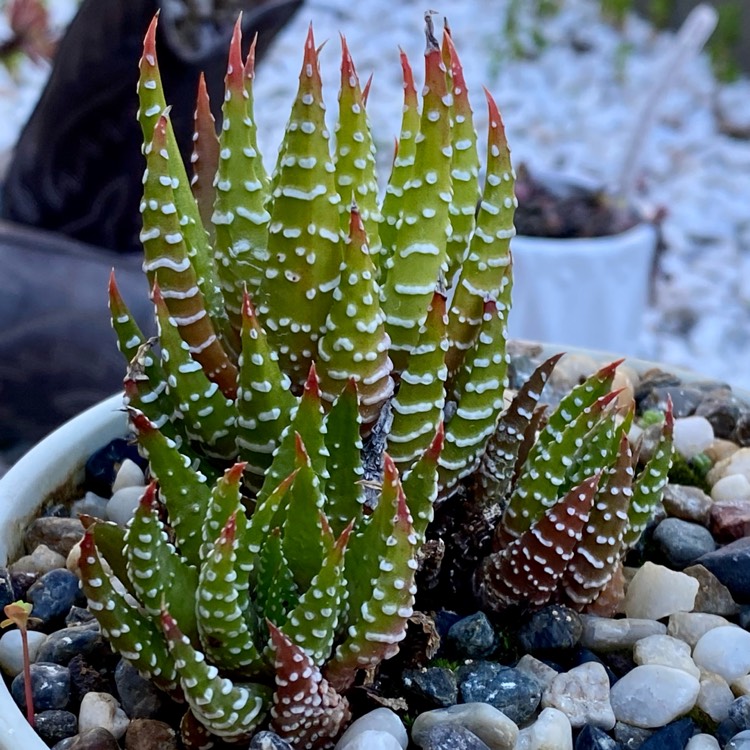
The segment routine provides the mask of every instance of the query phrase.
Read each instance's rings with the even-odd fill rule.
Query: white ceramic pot
[[[100,403],[68,422],[38,444],[14,465],[0,481],[0,565],[5,565],[10,557],[20,551],[25,528],[51,493],[68,486],[72,487],[83,479],[83,468],[88,457],[111,440],[127,434],[126,415],[122,408],[122,395],[116,395]],[[47,746],[31,728],[11,697],[4,683],[0,678],[0,750],[47,750]]]
[[[647,306],[649,286],[657,239],[656,230],[651,224],[642,223],[620,234],[598,238],[564,239],[518,236],[511,241],[514,266],[513,304],[509,320],[509,334],[514,338],[554,343],[564,350],[572,346],[615,351],[631,355],[637,353],[636,345],[641,329],[642,316]]]

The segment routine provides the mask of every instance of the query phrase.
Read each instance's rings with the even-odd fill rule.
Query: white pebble
[[[637,665],[658,664],[669,666],[685,671],[700,680],[701,673],[691,656],[691,647],[683,641],[668,635],[653,635],[638,641],[634,648],[634,660]]]
[[[613,710],[618,721],[646,729],[662,727],[689,712],[695,704],[700,690],[699,681],[685,671],[662,665],[645,665],[636,667],[621,678],[612,687],[610,697]]]
[[[79,562],[81,554],[81,544],[79,540],[71,549],[66,559],[65,566],[69,571],[80,577]]]
[[[78,729],[79,733],[98,727],[102,727],[107,730],[118,740],[124,735],[129,723],[129,719],[114,697],[107,693],[92,691],[84,695],[80,706],[78,721]]]
[[[709,447],[714,439],[713,425],[703,416],[690,416],[684,418],[676,419],[674,423],[674,447],[683,457],[689,460]]]
[[[750,499],[750,482],[746,476],[742,474],[732,474],[724,476],[715,483],[711,489],[711,497],[716,502],[728,500],[746,500]]]
[[[628,586],[624,604],[624,609],[627,617],[651,619],[657,620],[679,611],[689,611],[693,609],[699,585],[697,580],[687,575],[647,561],[637,572]]]
[[[408,735],[403,723],[396,713],[387,708],[378,708],[364,715],[352,723],[343,734],[335,746],[335,750],[343,750],[359,734],[374,730],[388,733],[397,740],[402,750],[406,750],[408,743]]]
[[[604,652],[613,651],[625,648],[631,648],[640,640],[651,635],[667,633],[667,627],[663,624],[651,619],[624,618],[618,619],[588,615],[582,615],[583,629],[581,640],[581,645],[596,652]]]
[[[693,736],[688,742],[684,750],[720,750],[720,746],[716,738],[708,734],[701,733]]]
[[[734,626],[727,619],[721,616],[708,613],[678,612],[669,617],[667,633],[671,636],[683,641],[693,648],[704,634],[715,628],[726,626]]]
[[[734,700],[734,696],[730,687],[726,680],[718,674],[708,672],[704,672],[700,679],[700,690],[696,705],[715,722],[720,722],[727,718],[729,707]]]
[[[529,654],[525,654],[518,662],[515,667],[518,670],[533,677],[540,685],[544,690],[548,687],[559,673],[553,668]]]
[[[568,717],[561,711],[550,707],[543,710],[534,724],[520,731],[515,750],[573,750],[572,729]]]
[[[750,675],[746,675],[731,682],[731,688],[734,695],[738,697],[750,694]]]
[[[452,724],[462,726],[475,734],[492,750],[514,750],[518,736],[518,726],[502,712],[489,704],[476,702],[456,705],[426,712],[419,715],[414,722],[411,735],[414,743],[420,745],[428,731],[439,724]]]
[[[731,454],[727,459],[721,461],[715,468],[718,474],[717,479],[734,475],[743,475],[750,478],[750,448],[744,447]]]
[[[108,500],[92,492],[87,492],[83,498],[74,502],[71,508],[71,517],[77,517],[81,515],[88,515],[103,519],[106,515],[106,509]]]
[[[716,628],[703,635],[696,645],[693,653],[693,657],[697,665],[707,671],[717,673],[730,683],[737,679],[750,673],[750,633],[741,628],[729,626]]]
[[[353,736],[342,745],[340,740],[336,746],[336,750],[403,750],[403,746],[393,735],[386,731],[382,731],[374,729],[367,729]]]
[[[9,677],[14,677],[23,671],[23,650],[21,633],[17,628],[5,632],[0,638],[0,670]],[[46,639],[47,635],[37,631],[28,631],[28,637],[29,659],[32,664],[39,649]]]
[[[145,486],[145,479],[143,471],[134,461],[126,458],[122,463],[117,473],[112,486],[112,494],[125,487],[132,487],[134,486],[141,487]]]
[[[609,699],[610,685],[607,673],[603,665],[597,662],[587,662],[555,677],[551,684],[543,694],[542,706],[558,709],[566,715],[572,727],[579,728],[587,724],[606,730],[611,730],[615,724],[615,718]]]
[[[107,504],[107,518],[121,526],[126,525],[133,515],[137,507],[144,492],[144,487],[131,486],[123,488],[114,493]]]

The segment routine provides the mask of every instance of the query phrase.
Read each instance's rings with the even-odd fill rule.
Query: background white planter
[[[127,434],[126,416],[122,408],[122,395],[116,395],[96,405],[61,427],[27,453],[0,481],[0,565],[5,565],[10,557],[21,549],[24,530],[47,497],[54,491],[83,479],[83,468],[88,457],[111,440]],[[0,679],[0,750],[47,750],[47,746],[31,728],[11,697],[4,682]]]
[[[605,237],[574,239],[564,239],[518,236],[511,241],[514,267],[513,304],[509,320],[509,334],[514,338],[558,344],[562,350],[569,346],[583,347],[634,354],[641,327],[642,316],[646,306],[657,237],[655,228],[650,224],[642,223],[623,233]]]

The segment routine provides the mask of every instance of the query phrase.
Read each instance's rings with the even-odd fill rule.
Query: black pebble
[[[590,725],[584,725],[575,741],[575,750],[621,750],[622,746],[605,732],[601,729]]]
[[[150,719],[158,716],[166,702],[166,696],[151,681],[141,677],[136,668],[125,660],[120,659],[114,672],[114,680],[121,705],[127,716],[132,719]]]
[[[692,736],[695,730],[695,725],[691,718],[685,717],[667,725],[664,727],[655,731],[641,746],[640,750],[684,750],[685,746]]]
[[[47,745],[51,746],[67,738],[74,736],[77,732],[78,725],[76,715],[68,711],[60,710],[49,710],[35,714],[35,730]]]
[[[534,613],[528,621],[519,630],[518,637],[521,644],[526,651],[534,654],[571,649],[577,645],[583,632],[583,626],[580,616],[573,610],[567,607],[559,605],[550,605]]]

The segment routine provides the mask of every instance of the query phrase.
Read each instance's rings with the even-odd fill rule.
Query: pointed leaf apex
[[[668,394],[666,407],[665,414],[665,428],[671,433],[674,427],[674,418],[673,405],[671,395]]]
[[[598,373],[600,377],[605,378],[613,376],[616,370],[625,360],[625,358],[621,358],[601,367]]]
[[[258,36],[257,30],[250,45],[244,67],[244,76],[249,79],[254,79],[255,75],[255,62],[256,48]]]
[[[144,413],[135,409],[129,409],[129,418],[131,423],[137,432],[141,434],[152,434],[158,431],[157,430],[156,426],[146,417]],[[128,382],[134,383],[134,381],[130,380],[126,382],[126,387]]]
[[[242,309],[243,319],[253,319],[257,320],[257,314],[251,296],[245,287],[243,294],[243,298]]]
[[[158,281],[155,280],[152,289],[152,295],[151,293],[152,300],[156,306],[166,308],[165,301],[164,301]]]
[[[347,45],[345,36],[340,34],[342,52],[341,71],[341,76],[342,86],[348,86],[351,88],[356,88],[358,84],[357,74],[351,54]]]
[[[600,398],[599,402],[603,409],[615,400],[619,394],[623,392],[625,388],[620,388],[609,392]]]
[[[108,283],[108,290],[110,298],[115,298],[120,299],[121,297],[118,286],[117,286],[114,267],[112,267],[110,273]]]
[[[318,398],[320,398],[320,384],[314,361],[310,365],[308,376],[304,385],[304,393],[316,396]]]
[[[183,635],[177,624],[176,620],[171,615],[164,607],[160,613],[160,618],[162,629],[167,639],[174,641],[181,639]]]
[[[227,71],[227,79],[237,80],[241,81],[244,76],[244,66],[242,60],[242,51],[241,47],[242,39],[242,29],[241,25],[242,19],[242,12],[240,12],[234,26],[229,48],[228,64]]]
[[[489,126],[491,131],[499,129],[503,131],[503,122],[496,102],[489,90],[485,86],[483,89],[488,103],[489,119]]]
[[[225,474],[225,478],[229,483],[238,484],[241,480],[244,471],[247,466],[247,461],[241,461],[235,463],[233,466],[226,470]]]
[[[413,72],[412,68],[407,55],[403,49],[399,48],[400,56],[400,61],[402,69],[403,79],[403,86],[406,91],[416,93],[416,89]]]
[[[362,101],[364,106],[366,107],[370,92],[374,74],[371,73],[366,82],[363,88],[362,93]]]
[[[158,25],[159,15],[158,11],[153,17],[150,23],[144,38],[143,49],[143,59],[151,66],[156,66],[156,30]]]
[[[150,511],[156,508],[156,482],[152,480],[147,486],[143,494],[140,499],[139,504],[143,510]]]
[[[386,451],[383,455],[383,485],[394,485],[399,482],[399,472],[393,460],[389,454]]]
[[[354,527],[356,519],[352,519],[348,524],[342,531],[336,541],[335,546],[342,554],[347,546],[349,539]]]
[[[317,71],[318,61],[318,53],[315,46],[312,21],[309,26],[305,43],[303,63],[303,73],[307,78],[312,78]]]
[[[93,526],[89,526],[85,531],[80,541],[80,560],[84,560],[89,557],[93,557],[97,553]]]

